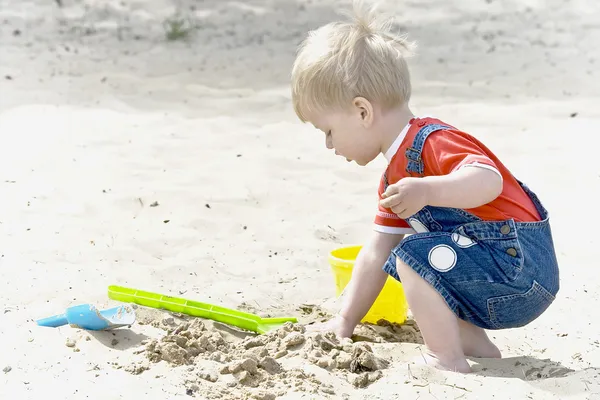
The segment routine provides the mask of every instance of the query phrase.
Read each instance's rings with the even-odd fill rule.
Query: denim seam
[[[448,232],[442,232],[436,231],[434,232],[426,232],[413,234],[407,237],[402,241],[400,245],[402,245],[402,243],[406,243],[414,241],[419,239],[426,238],[430,238],[448,236],[452,234]]]
[[[488,300],[494,300],[495,303],[499,303],[513,300],[517,298],[527,296],[530,292],[537,293],[541,295],[549,301],[554,301],[555,297],[550,294],[548,290],[543,287],[538,281],[534,279],[533,282],[532,287],[524,293],[513,294],[490,299]]]
[[[514,294],[487,299],[487,305],[488,313],[490,317],[490,323],[499,330],[503,327],[497,323],[497,318],[493,304],[499,304],[516,299],[521,297],[525,297],[531,294],[537,293],[543,297],[551,303],[554,302],[555,298],[549,291],[536,280],[533,280],[533,286],[524,293]]]
[[[541,221],[529,222],[516,222],[515,224],[518,229],[536,229],[543,228],[549,226],[549,220],[548,218]]]
[[[435,229],[431,230],[434,232],[438,232],[443,231],[443,226],[434,219],[432,214],[428,207],[425,207],[416,214],[422,213],[426,215],[427,222],[429,222]],[[419,220],[419,218],[416,219]]]

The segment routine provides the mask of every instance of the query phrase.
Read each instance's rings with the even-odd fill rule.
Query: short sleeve
[[[382,207],[379,202],[382,198],[382,194],[385,192],[386,184],[386,175],[384,174],[381,179],[378,191],[378,209],[376,213],[374,230],[378,232],[390,234],[410,234],[415,232],[406,221],[398,216],[389,209]]]
[[[489,158],[485,151],[478,143],[467,136],[453,131],[445,130],[441,130],[431,134],[425,142],[422,153],[423,161],[428,171],[433,175],[446,175],[465,167],[479,167],[489,169],[501,175],[498,168],[492,159]]]

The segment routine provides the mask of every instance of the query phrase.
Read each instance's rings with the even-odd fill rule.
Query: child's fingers
[[[382,207],[390,209],[400,204],[401,203],[401,199],[397,196],[394,195],[392,196],[384,199],[380,201],[380,203]]]
[[[398,189],[396,186],[390,185],[385,191],[382,195],[382,198],[387,198],[397,193],[398,193]]]
[[[395,214],[399,217],[404,219],[409,217],[413,213],[407,213],[408,209],[404,207],[399,207],[401,208],[396,208],[396,210],[393,210]]]
[[[391,208],[391,206],[393,203],[393,198],[387,198],[380,201],[380,205],[385,208]]]

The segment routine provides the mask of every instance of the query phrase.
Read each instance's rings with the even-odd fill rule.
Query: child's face
[[[352,107],[352,109],[344,111],[333,111],[312,116],[311,121],[316,128],[324,132],[326,136],[325,141],[327,149],[335,149],[335,154],[345,157],[348,162],[353,161],[362,166],[366,165],[377,157],[381,151],[381,144],[376,133],[373,128],[371,110],[365,109],[361,107]]]

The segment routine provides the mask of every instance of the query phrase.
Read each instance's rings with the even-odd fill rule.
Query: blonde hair
[[[367,8],[362,1],[354,1],[352,19],[347,22],[333,22],[310,32],[299,48],[291,73],[292,101],[295,113],[305,123],[310,113],[350,107],[355,97],[362,97],[386,109],[408,102],[411,95],[410,75],[405,58],[411,55],[414,45],[403,36],[395,35],[391,30],[393,20],[388,18],[384,19],[378,16],[374,7]]]

